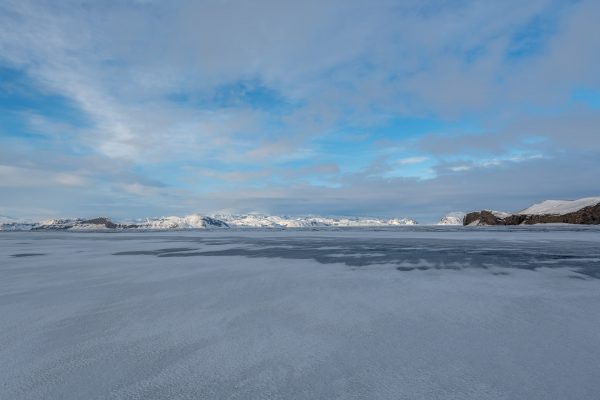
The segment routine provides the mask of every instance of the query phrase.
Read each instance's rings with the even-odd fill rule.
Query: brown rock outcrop
[[[486,210],[479,211],[466,214],[463,220],[463,225],[519,225],[523,224],[527,225],[545,223],[589,224],[600,224],[600,202],[598,204],[582,208],[574,212],[563,214],[513,214],[503,217]]]

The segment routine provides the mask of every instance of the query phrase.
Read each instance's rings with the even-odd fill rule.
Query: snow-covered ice
[[[0,399],[480,399],[594,399],[600,391],[600,312],[600,229],[592,227],[444,227],[430,226],[387,231],[225,231],[85,233],[75,232],[0,232]]]

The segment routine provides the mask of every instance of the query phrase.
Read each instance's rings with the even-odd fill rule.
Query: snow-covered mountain
[[[231,214],[218,214],[213,217],[224,222],[233,227],[264,228],[298,228],[321,227],[378,227],[405,225],[414,225],[418,223],[411,219],[383,219],[377,218],[355,217],[340,218],[336,217],[323,217],[313,216],[301,217],[275,216],[259,214],[229,215]]]
[[[463,219],[465,215],[465,213],[461,212],[453,212],[441,218],[437,225],[462,225],[463,223]]]
[[[4,215],[0,215],[0,231],[3,230],[7,231],[10,230],[29,230],[33,227],[35,223],[31,221],[27,220],[20,220],[16,218]]]
[[[113,229],[117,228],[117,224],[113,223],[109,218],[102,217],[91,219],[53,219],[41,221],[32,227],[33,230],[90,230]]]
[[[123,222],[114,222],[108,218],[104,217],[89,219],[53,219],[36,222],[0,221],[0,230],[68,230],[89,231],[112,230],[175,230],[198,229],[235,228],[278,228],[283,229],[288,228],[337,227],[389,227],[403,225],[414,225],[418,223],[411,219],[388,219],[357,217],[340,218],[336,217],[317,217],[313,216],[305,217],[276,216],[257,214],[246,214],[238,215],[222,214],[211,216],[205,216],[198,214],[193,214],[182,217],[173,216],[135,220]]]
[[[227,228],[229,227],[227,223],[221,220],[214,218],[197,214],[193,214],[182,217],[173,216],[156,218],[149,218],[137,221],[124,228],[146,229],[150,230],[155,229],[161,230],[170,229],[193,229],[216,228]]]

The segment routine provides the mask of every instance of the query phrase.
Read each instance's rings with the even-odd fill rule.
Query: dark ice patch
[[[587,280],[584,276],[578,275],[569,275],[568,277],[571,279],[583,280]]]
[[[160,256],[165,254],[174,253],[186,252],[191,251],[197,249],[191,248],[163,248],[165,249],[146,250],[132,251],[128,251],[113,253],[113,255],[149,255]]]
[[[567,268],[583,276],[600,278],[600,248],[591,242],[575,241],[553,242],[536,241],[510,242],[494,240],[474,240],[398,238],[350,238],[334,237],[270,238],[232,237],[213,240],[210,244],[202,240],[203,245],[233,245],[237,247],[224,249],[204,250],[189,248],[175,248],[121,252],[114,255],[152,255],[163,258],[238,256],[253,258],[269,258],[314,260],[322,264],[337,264],[341,263],[353,268],[358,268],[379,265],[390,265],[403,272],[433,270],[461,270],[467,268],[490,269],[493,274],[501,275],[505,273],[496,269],[518,269],[535,271],[540,268]],[[198,240],[189,238],[190,243]]]
[[[11,255],[11,257],[18,258],[24,257],[41,256],[45,255],[47,253],[17,253],[19,254],[15,254]]]

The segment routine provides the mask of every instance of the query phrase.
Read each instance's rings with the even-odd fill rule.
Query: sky
[[[572,199],[600,194],[600,0],[467,1],[459,0],[151,1],[56,1],[1,0],[0,5],[0,215],[18,218],[110,216],[117,219],[167,215],[257,212],[280,215],[307,215],[409,217],[430,223],[448,212],[488,209],[515,211],[545,199]]]

